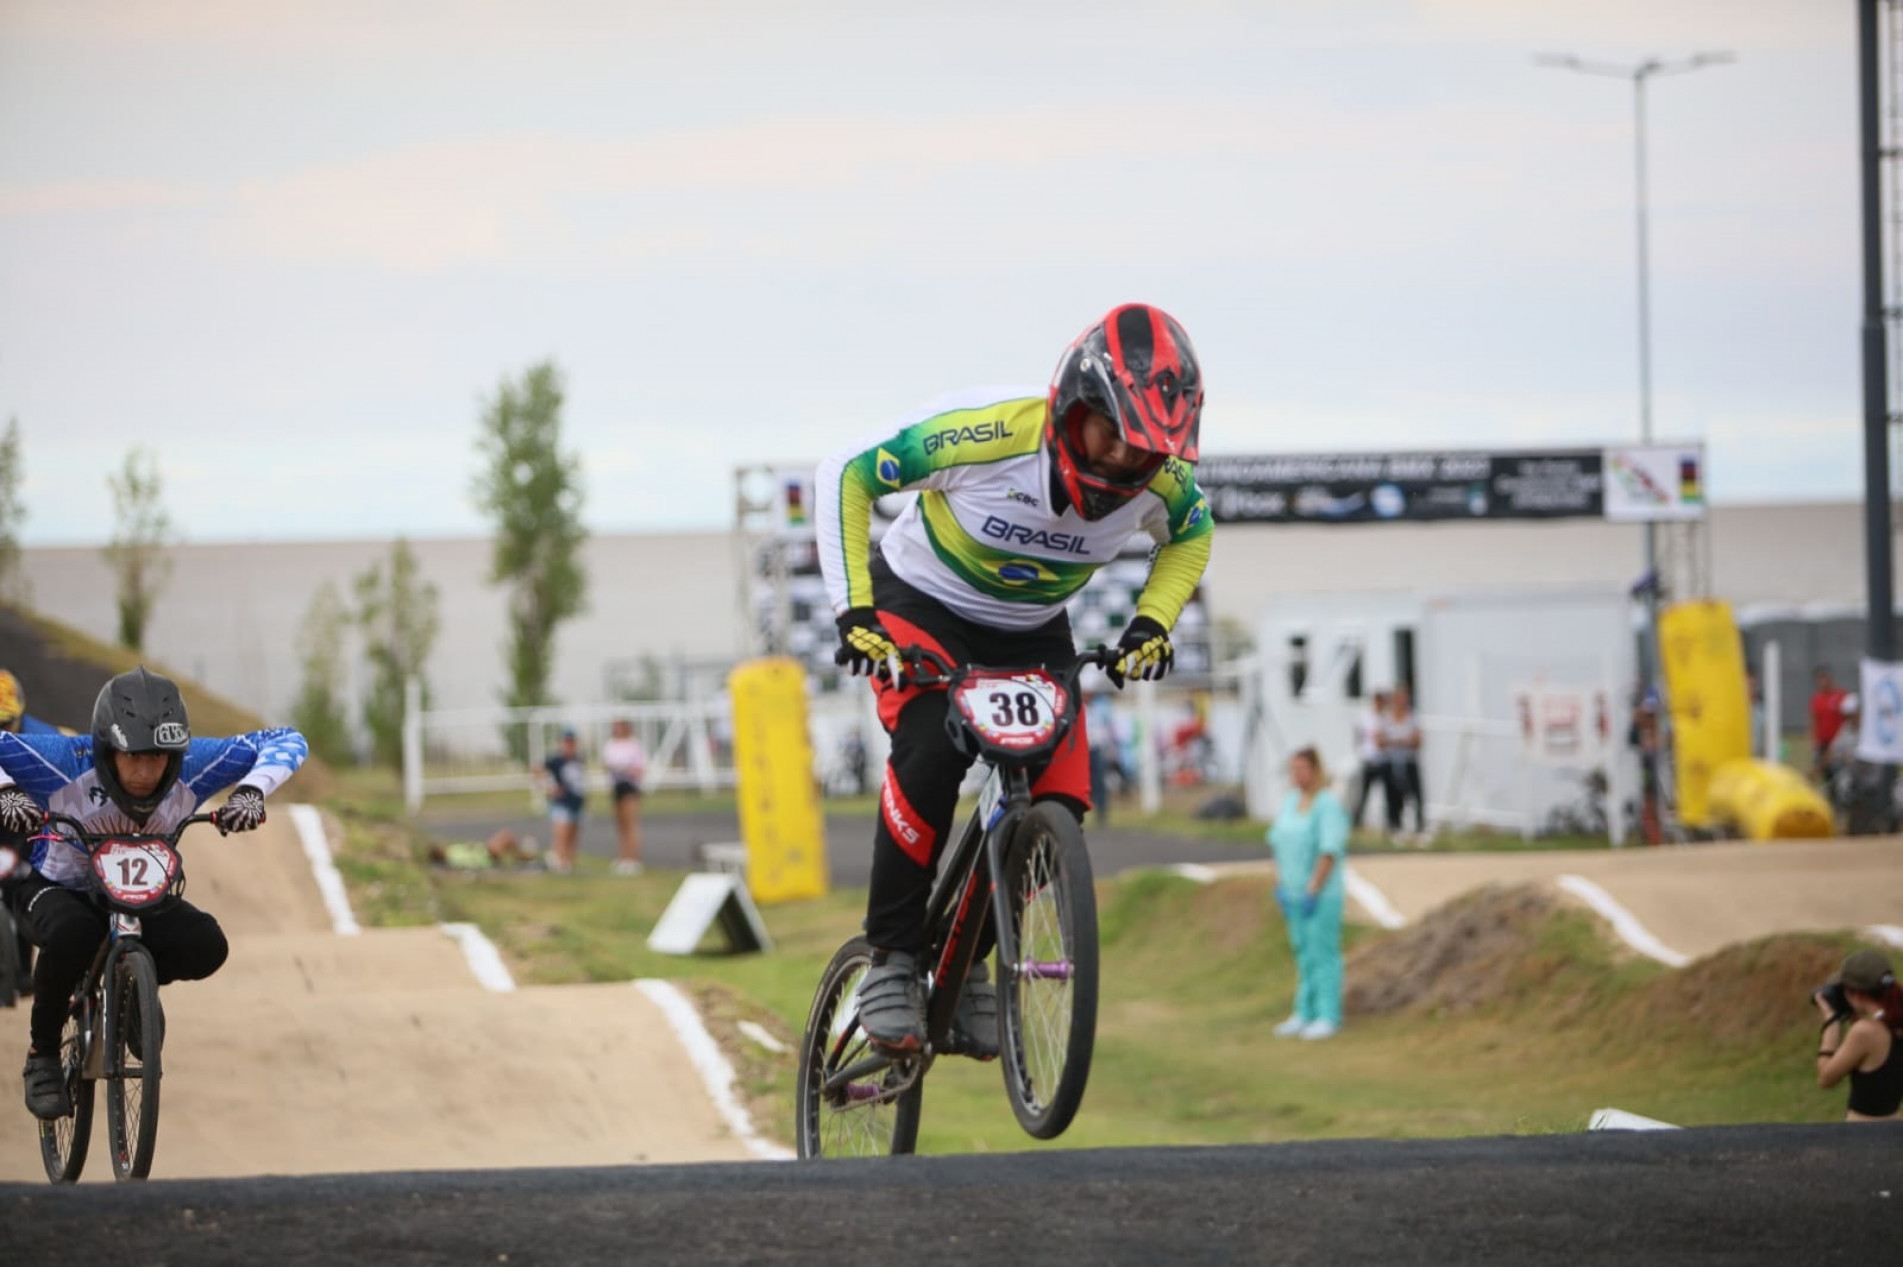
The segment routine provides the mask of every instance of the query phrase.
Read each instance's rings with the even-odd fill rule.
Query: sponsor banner
[[[1859,732],[1856,753],[1858,759],[1879,764],[1903,764],[1903,664],[1866,659],[1862,660],[1858,712]]]
[[[1601,517],[1604,513],[1603,452],[1595,448],[1505,453],[1465,452],[1206,457],[1197,464],[1196,477],[1218,522],[1291,523],[1353,523]]]
[[[1608,447],[1605,451],[1605,518],[1625,522],[1700,520],[1706,511],[1703,444]]]

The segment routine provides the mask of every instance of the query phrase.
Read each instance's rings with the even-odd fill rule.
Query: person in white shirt
[[[1394,688],[1380,728],[1380,744],[1388,772],[1388,830],[1392,836],[1400,836],[1405,811],[1410,800],[1414,806],[1415,843],[1425,843],[1427,836],[1424,819],[1424,796],[1419,764],[1421,729],[1411,705],[1411,691],[1405,683]]]
[[[619,837],[619,854],[612,868],[617,875],[639,875],[642,870],[639,819],[641,789],[647,766],[647,754],[626,718],[613,722],[610,737],[601,749],[601,760],[611,779],[614,810]]]
[[[1386,805],[1395,795],[1389,785],[1380,742],[1381,722],[1387,711],[1389,695],[1385,690],[1373,693],[1370,704],[1357,718],[1354,731],[1355,748],[1358,764],[1357,788],[1350,823],[1351,828],[1358,830],[1361,826],[1370,791],[1378,785],[1383,790],[1383,822],[1386,815]]]

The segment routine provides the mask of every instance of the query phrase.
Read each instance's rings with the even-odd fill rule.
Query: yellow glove
[[[835,663],[843,667],[850,676],[876,676],[887,679],[896,669],[899,650],[879,621],[877,613],[872,607],[854,607],[837,617],[837,624],[841,646],[834,652]]]
[[[1168,633],[1158,622],[1148,616],[1138,616],[1131,621],[1118,645],[1118,658],[1105,673],[1120,690],[1126,679],[1155,681],[1165,676],[1173,666],[1174,652]]]

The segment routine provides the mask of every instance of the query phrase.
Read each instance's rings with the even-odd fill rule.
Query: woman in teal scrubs
[[[1318,752],[1307,746],[1290,757],[1291,787],[1266,837],[1276,861],[1276,899],[1285,917],[1299,977],[1292,1014],[1274,1029],[1277,1036],[1316,1040],[1334,1037],[1341,1025],[1343,872],[1349,826],[1345,808],[1327,785]]]

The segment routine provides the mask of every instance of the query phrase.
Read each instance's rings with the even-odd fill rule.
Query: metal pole
[[[1862,341],[1864,404],[1865,537],[1867,577],[1867,654],[1880,662],[1895,660],[1895,635],[1889,483],[1889,416],[1885,358],[1886,331],[1883,298],[1881,164],[1883,160],[1880,112],[1879,9],[1883,0],[1859,0],[1859,81],[1861,148],[1861,204],[1864,293]]]
[[[1647,76],[1657,68],[1657,62],[1645,62],[1633,70],[1635,129],[1637,285],[1640,388],[1640,442],[1649,445],[1653,439],[1649,293],[1648,206],[1647,196],[1645,87]],[[1645,593],[1644,663],[1641,676],[1646,685],[1656,681],[1662,669],[1658,640],[1659,594],[1662,582],[1658,572],[1657,524],[1649,518],[1643,526],[1644,569],[1650,581]]]

